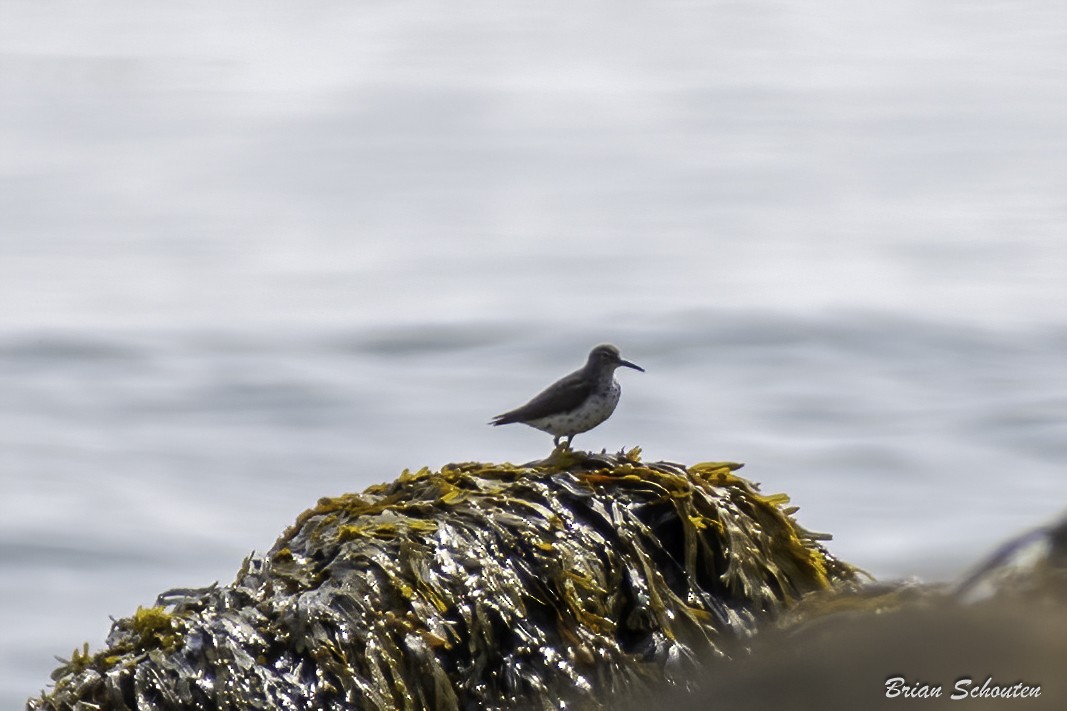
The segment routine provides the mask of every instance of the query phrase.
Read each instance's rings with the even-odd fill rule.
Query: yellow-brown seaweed
[[[752,635],[808,594],[854,583],[857,571],[828,554],[818,538],[794,523],[786,496],[763,496],[755,485],[736,475],[737,463],[707,463],[690,466],[641,462],[639,451],[592,455],[560,449],[546,460],[526,465],[463,463],[403,473],[395,482],[321,501],[297,519],[267,554],[248,558],[233,584],[160,596],[167,607],[144,608],[115,624],[104,650],[78,653],[54,674],[55,688],[29,703],[34,708],[59,710],[85,701],[113,709],[202,707],[412,709],[509,708],[610,707],[610,699],[671,680],[683,684],[705,657],[743,654]]]

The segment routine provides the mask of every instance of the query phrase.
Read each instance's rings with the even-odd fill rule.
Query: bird
[[[621,366],[644,372],[642,367],[621,358],[619,348],[610,344],[601,344],[592,349],[584,366],[555,382],[522,406],[494,417],[489,424],[497,426],[513,423],[521,423],[553,435],[554,446],[560,446],[562,438],[567,437],[566,446],[570,447],[575,435],[592,429],[610,417],[620,400],[621,388],[614,376],[614,371]]]

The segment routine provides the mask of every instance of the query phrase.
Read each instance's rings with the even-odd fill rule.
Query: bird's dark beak
[[[624,360],[620,358],[617,365],[631,368],[637,370],[641,372],[646,372],[643,368],[631,362]]]

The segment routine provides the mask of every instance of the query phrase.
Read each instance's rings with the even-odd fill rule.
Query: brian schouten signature
[[[1024,699],[1040,697],[1041,685],[1021,681],[1005,684],[998,683],[989,676],[980,684],[968,677],[961,677],[954,682],[949,700],[960,701],[971,699]],[[885,698],[901,698],[914,699],[939,698],[944,694],[941,684],[934,684],[921,681],[909,682],[902,676],[895,676],[887,679],[885,683]]]

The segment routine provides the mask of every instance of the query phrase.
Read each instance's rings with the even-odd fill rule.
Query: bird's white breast
[[[621,394],[621,389],[617,381],[613,379],[608,388],[601,392],[594,391],[580,406],[567,412],[532,420],[525,423],[530,426],[557,436],[568,436],[588,431],[608,419],[618,404]]]

